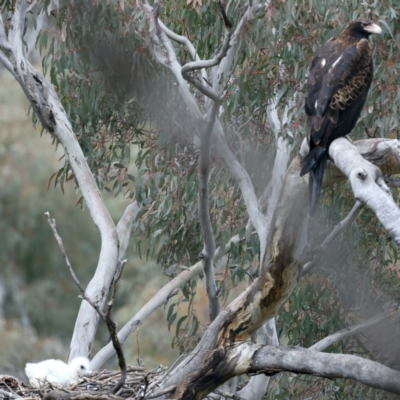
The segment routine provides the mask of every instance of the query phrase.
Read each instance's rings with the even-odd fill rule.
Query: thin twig
[[[117,273],[114,277],[112,296],[107,305],[107,310],[105,314],[99,306],[90,299],[73,270],[65,250],[62,239],[59,235],[56,229],[56,221],[50,217],[49,211],[45,215],[56,239],[61,251],[68,268],[73,279],[80,291],[80,297],[88,302],[97,312],[104,321],[108,327],[113,345],[118,356],[118,360],[121,371],[121,375],[120,379],[114,387],[110,390],[109,394],[115,394],[121,389],[125,382],[126,378],[126,364],[125,359],[120,342],[119,342],[116,330],[116,323],[111,319],[110,315],[116,292],[116,285],[122,273],[126,260],[122,261],[119,269]]]
[[[321,351],[325,349],[334,343],[344,339],[349,336],[358,334],[359,333],[367,328],[371,327],[391,317],[396,316],[399,312],[399,307],[396,307],[389,310],[371,318],[367,320],[352,326],[341,330],[326,337],[309,348],[309,350]]]
[[[220,95],[213,89],[209,86],[204,85],[202,81],[195,77],[190,77],[189,72],[205,68],[210,68],[219,64],[221,60],[225,57],[230,47],[231,31],[232,26],[226,16],[225,12],[219,12],[224,22],[225,30],[224,40],[221,49],[212,59],[195,61],[188,63],[182,67],[181,72],[182,76],[186,81],[190,82],[202,93],[206,96],[215,101],[220,101]],[[218,1],[219,9],[223,7]],[[227,19],[225,21],[224,15]]]
[[[349,214],[341,221],[335,227],[332,231],[320,246],[313,251],[314,255],[312,260],[304,265],[302,275],[303,275],[311,271],[317,264],[321,259],[323,255],[334,239],[346,230],[356,219],[363,208],[364,204],[357,200]]]

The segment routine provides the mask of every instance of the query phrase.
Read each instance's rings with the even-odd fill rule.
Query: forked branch
[[[26,2],[22,0],[15,3],[9,31],[5,31],[1,13],[0,17],[0,44],[8,53],[0,52],[0,60],[20,85],[32,107],[45,129],[58,139],[62,145],[68,158],[68,162],[72,169],[93,221],[100,232],[101,238],[101,250],[95,276],[88,285],[86,292],[92,298],[97,298],[101,304],[106,299],[118,260],[118,238],[112,218],[104,204],[93,176],[65,111],[53,87],[27,60],[26,49],[23,39],[25,29]],[[86,302],[82,302],[76,323],[72,340],[70,355],[70,359],[80,356],[88,356],[93,343],[97,327],[98,316],[95,310]],[[36,3],[32,1],[27,10],[32,10]]]
[[[205,95],[213,100],[213,104],[209,112],[204,131],[201,135],[201,145],[199,163],[199,193],[198,198],[200,223],[202,230],[204,240],[203,267],[209,304],[209,312],[210,320],[213,321],[220,312],[220,307],[215,280],[213,261],[216,246],[212,228],[212,224],[209,212],[209,178],[211,159],[211,136],[218,113],[220,105],[220,94],[215,92],[212,88],[205,86],[203,82],[196,78],[192,78],[188,73],[200,69],[213,67],[219,63],[223,57],[225,57],[229,47],[231,24],[220,1],[217,2],[219,13],[225,27],[225,34],[223,46],[216,56],[209,60],[195,61],[187,64],[183,66],[181,72],[184,79],[189,82],[193,83],[195,87]]]

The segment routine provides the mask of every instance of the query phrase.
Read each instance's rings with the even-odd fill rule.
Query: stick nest
[[[116,395],[110,394],[110,390],[114,387],[121,377],[121,372],[104,370],[102,371],[95,371],[85,376],[75,383],[67,388],[57,388],[49,384],[43,385],[40,390],[19,382],[16,378],[5,375],[0,378],[0,398],[10,399],[37,400],[86,400],[96,400],[149,399],[154,397],[148,394],[150,389],[154,389],[165,374],[166,369],[160,365],[158,368],[148,371],[141,367],[127,366],[127,375],[125,383]]]

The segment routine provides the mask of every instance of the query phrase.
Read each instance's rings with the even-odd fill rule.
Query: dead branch
[[[81,292],[80,297],[88,302],[97,312],[106,324],[109,330],[112,342],[118,357],[119,366],[121,370],[121,375],[120,379],[115,386],[108,393],[113,394],[117,393],[124,384],[126,379],[126,364],[124,354],[116,332],[116,323],[111,319],[110,315],[115,296],[117,283],[122,273],[124,264],[125,264],[126,260],[121,262],[118,274],[114,277],[113,288],[111,298],[107,305],[107,310],[105,314],[98,304],[95,303],[90,299],[73,270],[65,250],[62,239],[59,235],[56,229],[56,221],[50,217],[49,211],[45,213],[49,224],[56,239],[61,251],[70,273],[75,283]]]
[[[399,312],[399,307],[396,307],[389,310],[367,320],[359,323],[350,327],[345,328],[339,331],[328,336],[315,344],[308,349],[310,350],[321,351],[325,349],[334,343],[344,339],[349,336],[358,334],[366,329],[386,320],[392,317],[398,316]]]
[[[313,255],[312,260],[308,262],[303,266],[303,270],[302,275],[304,275],[312,270],[316,266],[323,256],[326,251],[334,240],[346,230],[356,219],[360,213],[364,206],[360,201],[356,201],[356,202],[349,214],[341,221],[339,222],[328,236],[320,246],[312,251]]]

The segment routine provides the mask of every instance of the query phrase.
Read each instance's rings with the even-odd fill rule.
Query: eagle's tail
[[[309,211],[310,215],[313,215],[315,211],[320,197],[321,187],[328,158],[329,153],[327,149],[318,147],[314,147],[306,156],[303,161],[303,166],[299,176],[302,176],[309,172],[310,172],[309,181],[309,196],[310,200],[309,207]]]

